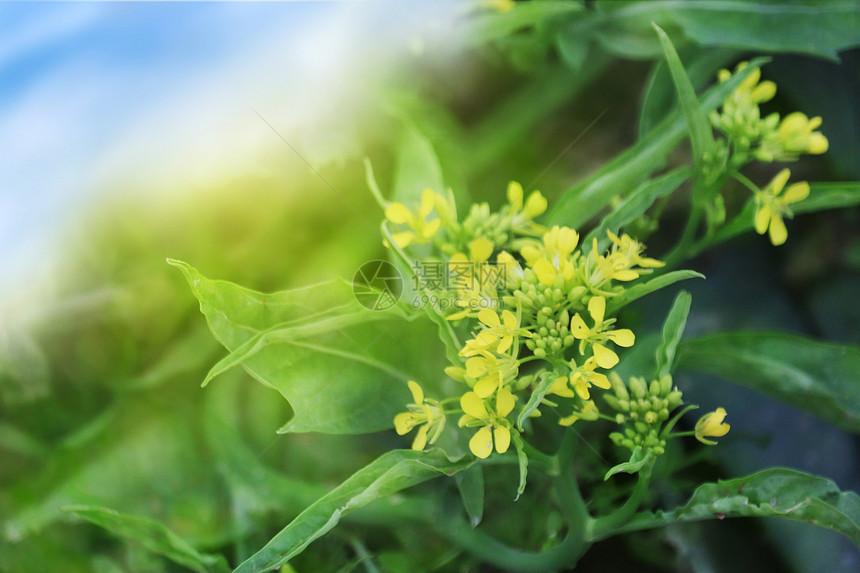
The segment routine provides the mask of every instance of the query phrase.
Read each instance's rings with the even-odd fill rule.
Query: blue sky
[[[153,166],[165,172],[186,166],[192,154],[199,170],[223,162],[223,141],[211,141],[210,133],[229,134],[236,147],[254,148],[254,136],[245,127],[252,111],[258,109],[286,127],[312,119],[312,107],[322,105],[322,94],[350,91],[346,78],[369,59],[380,60],[386,42],[402,49],[410,29],[427,19],[417,9],[426,3],[369,3],[347,2],[229,3],[20,3],[0,3],[0,267],[0,294],[22,285],[47,268],[58,232],[85,211],[94,191],[115,173],[132,165],[135,172],[150,174]],[[252,133],[260,133],[258,118]]]

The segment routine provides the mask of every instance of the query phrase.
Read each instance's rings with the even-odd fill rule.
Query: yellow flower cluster
[[[399,247],[431,243],[449,265],[462,266],[468,271],[449,277],[447,288],[454,303],[442,311],[452,327],[468,333],[459,351],[459,360],[444,371],[467,388],[458,398],[452,396],[441,403],[458,400],[461,413],[459,428],[478,428],[468,441],[471,452],[481,458],[509,449],[516,416],[536,391],[541,399],[527,414],[538,417],[544,407],[568,409],[557,418],[561,425],[570,425],[579,420],[596,420],[600,414],[592,396],[593,388],[606,389],[610,387],[606,372],[620,362],[616,349],[633,346],[636,337],[630,329],[616,328],[616,318],[607,315],[607,300],[623,292],[626,284],[664,264],[643,255],[644,246],[626,234],[607,233],[608,248],[601,252],[595,239],[586,255],[580,249],[580,234],[564,225],[545,229],[533,221],[548,208],[546,200],[537,190],[526,196],[521,185],[512,181],[507,187],[507,205],[494,214],[486,204],[473,206],[466,219],[460,223],[443,197],[426,189],[416,212],[399,203],[390,204],[385,212],[389,222],[408,227],[392,236]],[[395,418],[395,427],[401,435],[417,427],[419,433],[412,445],[418,450],[434,442],[442,432],[444,411],[439,402],[425,399],[417,384],[409,382],[415,402]],[[479,265],[492,265],[504,280],[482,281]],[[521,369],[529,362],[528,373],[522,376]]]
[[[780,120],[779,114],[774,113],[762,118],[759,105],[772,99],[776,93],[776,85],[770,81],[761,81],[761,71],[756,69],[751,71],[741,83],[724,102],[721,111],[712,113],[711,118],[712,125],[727,135],[738,156],[737,163],[743,163],[748,151],[759,161],[767,162],[796,160],[801,154],[822,154],[828,150],[828,140],[821,132],[815,131],[821,124],[821,117],[809,118],[801,112],[794,112]],[[723,83],[733,75],[726,69],[719,71],[718,78]],[[747,62],[741,62],[736,68],[736,73],[748,68]]]

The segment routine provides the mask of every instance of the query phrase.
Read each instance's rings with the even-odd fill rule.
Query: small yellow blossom
[[[494,247],[492,242],[485,238],[477,238],[469,243],[470,259],[475,262],[483,262],[488,260],[492,254]]]
[[[527,224],[533,219],[543,213],[547,207],[547,199],[537,190],[531,192],[523,205],[524,192],[521,185],[517,182],[511,181],[508,186],[507,191],[507,196],[513,218],[513,227],[521,227]]]
[[[499,300],[496,288],[497,280],[490,280],[477,272],[475,261],[471,261],[463,253],[456,253],[448,261],[449,282],[448,286],[451,293],[456,296],[455,306],[462,310],[445,317],[449,320],[459,320],[468,316],[476,316],[479,309],[492,308],[499,306]]]
[[[474,381],[473,391],[482,399],[491,396],[494,392],[515,379],[518,374],[519,363],[515,357],[508,354],[502,354],[496,355],[489,352],[483,352],[467,359],[465,372],[469,379]]]
[[[394,419],[395,430],[400,436],[408,433],[416,426],[420,426],[412,444],[412,450],[423,450],[428,443],[432,444],[437,440],[445,425],[445,416],[437,402],[426,399],[422,388],[414,381],[410,380],[407,384],[412,394],[414,403],[407,406],[408,411],[396,415]]]
[[[528,245],[521,249],[521,253],[529,266],[533,269],[540,282],[547,286],[552,286],[557,276],[561,275],[565,281],[572,279],[576,273],[575,258],[571,256],[579,241],[579,235],[575,230],[565,227],[554,226],[550,231],[544,234],[542,244]]]
[[[506,388],[501,388],[496,394],[495,409],[491,411],[487,409],[483,399],[474,392],[467,392],[461,398],[460,402],[464,415],[459,422],[460,427],[468,426],[469,427],[480,426],[479,430],[471,439],[469,443],[470,449],[475,456],[482,459],[487,458],[492,452],[494,448],[499,453],[505,453],[508,449],[511,441],[510,424],[506,417],[514,408],[516,397]]]
[[[607,229],[607,234],[611,242],[614,244],[616,251],[629,261],[631,265],[650,269],[663,267],[666,264],[656,259],[640,256],[644,252],[645,246],[625,233],[620,238]]]
[[[608,330],[615,323],[615,319],[604,320],[606,303],[604,297],[596,296],[590,299],[588,305],[589,313],[594,321],[594,326],[589,328],[578,313],[571,319],[571,325],[570,329],[573,336],[580,341],[579,350],[580,354],[584,354],[586,344],[590,342],[596,363],[602,368],[608,369],[613,367],[618,363],[619,359],[616,353],[605,346],[607,341],[613,341],[617,346],[628,347],[633,345],[635,341],[634,333],[628,329]]]
[[[593,401],[589,400],[584,403],[582,409],[570,415],[559,420],[559,424],[563,426],[570,426],[580,419],[591,421],[596,420],[599,416],[599,411]]]
[[[716,445],[715,441],[704,439],[707,437],[721,437],[727,434],[730,429],[730,425],[723,422],[727,414],[725,409],[721,407],[715,411],[702,416],[695,426],[695,438],[706,445]]]
[[[789,161],[796,160],[800,154],[824,154],[828,149],[829,143],[826,137],[819,131],[815,131],[822,123],[821,117],[809,118],[801,112],[795,112],[786,116],[779,124],[777,129],[765,135],[761,145],[756,151],[756,158],[762,161]]]
[[[587,401],[590,397],[589,387],[596,386],[605,389],[612,387],[606,375],[594,371],[599,366],[593,356],[585,360],[583,364],[578,367],[573,359],[570,361],[571,371],[568,377],[558,377],[550,388],[549,393],[571,398],[576,396]]]
[[[393,240],[401,249],[413,243],[418,244],[428,244],[443,225],[441,218],[427,219],[440,197],[429,188],[423,191],[420,204],[417,211],[413,212],[401,202],[391,202],[385,210],[385,215],[388,220],[396,224],[409,226],[410,230],[393,233]]]
[[[763,234],[769,230],[769,236],[773,245],[777,246],[786,242],[787,232],[783,219],[786,216],[791,217],[792,213],[789,205],[800,201],[808,197],[810,191],[809,184],[805,182],[794,183],[786,189],[784,193],[780,194],[790,176],[789,168],[779,172],[765,189],[756,193],[756,210],[754,222],[755,231],[759,234]]]

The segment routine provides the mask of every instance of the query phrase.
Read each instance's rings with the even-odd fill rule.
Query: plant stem
[[[653,461],[644,466],[638,473],[638,480],[630,496],[624,504],[609,514],[592,520],[586,533],[586,538],[590,541],[596,541],[611,536],[615,530],[628,522],[638,509],[647,491],[651,476],[653,465]]]

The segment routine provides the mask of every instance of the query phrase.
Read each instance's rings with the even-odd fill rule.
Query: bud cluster
[[[632,450],[638,446],[657,455],[664,453],[666,442],[664,436],[663,425],[669,419],[670,413],[682,404],[682,394],[673,384],[671,376],[667,375],[657,380],[653,380],[649,383],[640,377],[632,377],[626,385],[614,371],[609,377],[613,393],[604,395],[605,402],[616,412],[616,421],[623,426],[622,432],[612,432],[609,437],[616,445]]]

